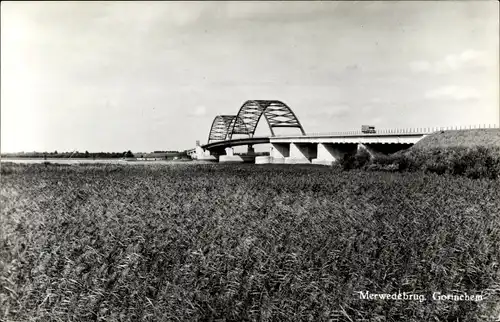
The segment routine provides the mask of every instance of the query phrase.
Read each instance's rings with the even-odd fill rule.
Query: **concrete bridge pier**
[[[240,156],[236,155],[234,155],[234,149],[231,147],[226,147],[225,150],[225,155],[220,155],[219,158],[219,162],[222,163],[242,163],[244,162],[242,158]]]
[[[234,156],[234,149],[231,147],[227,147],[226,149],[225,147],[226,156]]]
[[[356,144],[345,144],[323,143],[318,143],[317,150],[317,157],[311,160],[313,164],[330,165],[343,159],[345,154],[353,154],[356,152],[357,146]]]
[[[289,157],[285,157],[285,163],[290,164],[306,164],[311,163],[311,159],[316,158],[317,154],[316,144],[298,143],[290,143],[290,153]]]
[[[219,158],[219,162],[222,163],[254,163],[255,161],[255,156],[251,155],[234,155],[234,150],[232,147],[229,147],[225,148],[226,155],[220,155]]]
[[[270,162],[273,163],[285,163],[285,158],[289,157],[290,153],[290,144],[288,143],[273,143],[271,144],[270,153]]]

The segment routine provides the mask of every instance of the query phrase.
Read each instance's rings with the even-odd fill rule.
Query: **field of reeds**
[[[342,171],[336,167],[271,165],[168,165],[152,166],[130,165],[22,165],[2,164],[0,199],[0,321],[370,321],[495,321],[500,313],[500,180],[423,172]],[[397,300],[361,299],[359,291],[374,293],[406,293],[425,296],[425,300]],[[482,295],[483,301],[439,301],[432,298],[432,293]]]

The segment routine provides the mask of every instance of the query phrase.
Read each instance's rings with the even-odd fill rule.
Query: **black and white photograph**
[[[347,322],[500,322],[500,5],[496,0],[440,1],[2,1],[1,6],[0,288],[0,322],[48,321],[308,321]]]

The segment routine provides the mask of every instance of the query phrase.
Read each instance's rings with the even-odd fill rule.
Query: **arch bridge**
[[[207,143],[202,145],[197,144],[194,155],[200,160],[218,160],[222,162],[242,162],[244,157],[233,155],[233,146],[248,145],[248,155],[254,155],[253,144],[271,143],[268,159],[273,163],[313,163],[330,164],[347,153],[352,153],[359,148],[367,149],[371,155],[381,152],[388,153],[407,148],[411,146],[426,135],[433,132],[423,128],[417,129],[379,130],[371,132],[353,131],[319,134],[307,134],[296,115],[288,105],[281,101],[275,100],[247,100],[239,109],[237,115],[218,115],[214,118],[209,133]],[[256,137],[255,132],[259,122],[264,118],[271,132],[271,136],[265,137]],[[296,135],[275,135],[275,128],[298,128],[302,134]],[[263,158],[254,156],[253,160],[257,163],[257,158]],[[236,135],[243,135],[247,137],[235,137]]]
[[[234,134],[239,134],[248,135],[250,139],[254,136],[257,126],[263,115],[273,136],[275,136],[274,129],[282,127],[299,128],[303,136],[305,132],[300,122],[295,114],[287,104],[277,100],[247,100],[240,108],[236,115],[219,115],[214,118],[208,137],[208,144],[218,141],[232,140]]]

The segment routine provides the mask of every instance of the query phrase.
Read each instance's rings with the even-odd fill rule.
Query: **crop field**
[[[163,165],[50,165],[2,164],[0,199],[0,320],[9,321],[423,321],[495,321],[500,315],[500,180],[417,172],[374,172],[316,166],[191,164]],[[433,299],[435,293],[481,295],[482,300]],[[362,297],[366,294],[412,294],[416,299],[372,299]]]

